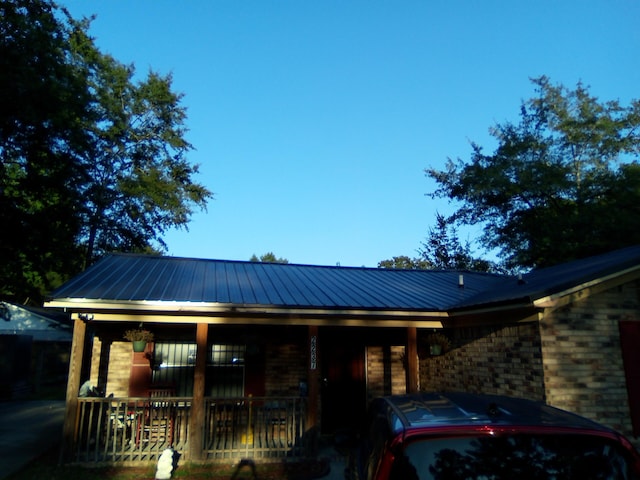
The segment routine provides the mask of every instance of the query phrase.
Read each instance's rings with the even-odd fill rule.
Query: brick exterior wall
[[[405,346],[392,346],[388,347],[376,346],[368,346],[366,352],[367,401],[370,401],[376,397],[393,394],[401,394],[406,393],[406,371],[404,365],[404,358]]]
[[[287,344],[270,344],[266,345],[265,366],[265,392],[266,396],[299,396],[300,392],[300,387],[299,382],[307,379],[307,368],[308,362],[307,358],[306,339],[304,343],[298,344],[289,343]]]
[[[419,361],[420,389],[426,391],[459,391],[516,396],[539,400],[544,400],[543,375],[540,338],[536,322],[503,327],[470,327],[443,331],[452,342],[452,349],[441,356],[426,356]],[[427,332],[420,331],[418,342],[423,342]]]
[[[622,320],[640,320],[640,282],[634,282],[584,297],[566,306],[545,310],[540,322],[501,327],[471,327],[445,331],[452,343],[452,349],[444,355],[420,359],[420,389],[425,390],[454,390],[515,396],[539,400],[597,421],[622,433],[640,447],[640,439],[633,437],[618,323]],[[419,332],[419,341],[427,333]]]
[[[133,352],[131,342],[119,341],[111,343],[111,347],[109,350],[109,357],[106,361],[102,363],[104,369],[108,364],[108,371],[99,372],[102,349],[102,341],[97,337],[95,337],[93,347],[90,380],[92,385],[102,388],[107,395],[112,393],[116,397],[124,397],[128,396],[129,382]]]
[[[540,325],[542,344],[546,399],[549,404],[574,412],[613,428],[631,438],[632,434],[624,368],[622,357],[618,321],[623,320],[639,320],[639,284],[634,282],[599,293],[552,311],[547,311]]]

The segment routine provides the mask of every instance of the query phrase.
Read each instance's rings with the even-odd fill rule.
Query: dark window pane
[[[231,398],[242,397],[244,393],[245,361],[245,345],[225,345],[215,344],[210,346],[208,350],[205,395],[220,398]],[[173,386],[178,396],[193,396],[193,381],[197,347],[195,343],[167,343],[157,342],[155,346],[154,357],[152,361],[153,369],[152,381],[156,385],[160,384]]]
[[[515,435],[507,436],[443,438],[415,441],[406,446],[404,453],[397,458],[392,470],[391,480],[438,480],[442,479],[453,480],[463,479],[468,480],[547,479],[636,479],[629,465],[624,451],[614,443],[598,437],[571,435]]]

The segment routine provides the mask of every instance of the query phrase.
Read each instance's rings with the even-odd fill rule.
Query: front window
[[[236,398],[244,396],[245,362],[245,345],[212,345],[209,350],[209,356],[207,364],[207,368],[206,391],[208,396],[219,398]]]
[[[413,441],[406,446],[403,454],[397,457],[392,467],[390,480],[486,480],[533,479],[565,480],[578,479],[637,479],[624,450],[615,443],[599,437],[575,435],[513,435],[503,436],[441,438]]]
[[[191,396],[193,393],[193,382],[195,361],[196,343],[181,343],[155,342],[154,349],[152,383],[156,385],[171,385],[175,391],[177,396]]]
[[[245,345],[213,344],[208,347],[205,395],[218,398],[231,398],[242,397],[244,393],[245,365]],[[193,382],[197,348],[196,344],[187,342],[181,343],[157,342],[155,346],[152,382],[157,385],[169,385],[173,386],[178,396],[193,396]]]

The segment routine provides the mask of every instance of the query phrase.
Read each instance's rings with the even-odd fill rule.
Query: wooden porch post
[[[417,342],[417,327],[407,327],[407,342],[405,351],[406,363],[406,383],[407,393],[413,393],[418,391],[418,365]]]
[[[74,324],[72,343],[69,365],[69,370],[66,394],[65,414],[63,426],[62,439],[60,454],[60,461],[67,462],[72,460],[73,452],[75,445],[75,437],[76,419],[78,412],[78,394],[80,385],[86,330],[86,323],[82,320],[76,317]]]
[[[205,409],[204,399],[207,356],[208,330],[208,324],[204,323],[197,323],[196,340],[197,346],[193,390],[193,396],[189,429],[189,458],[192,460],[203,460]]]
[[[318,346],[318,326],[308,326],[308,362],[307,366],[308,370],[308,390],[307,413],[307,431],[304,433],[308,436],[307,445],[307,454],[314,455],[317,453],[318,445],[317,445],[319,433],[319,421],[318,414],[319,410],[320,384],[320,378]]]
[[[318,326],[308,326],[308,351],[309,355],[308,372],[308,399],[307,424],[309,429],[316,427],[318,423],[318,414],[319,392],[320,378],[317,348],[318,348]]]

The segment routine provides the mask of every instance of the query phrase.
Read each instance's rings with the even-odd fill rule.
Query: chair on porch
[[[175,396],[175,388],[170,386],[150,386],[148,393],[149,400],[145,404],[144,408],[140,416],[137,426],[136,445],[138,445],[142,442],[153,443],[164,443],[168,446],[173,445],[173,438],[175,417],[174,403],[166,398]]]

